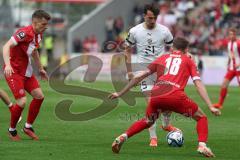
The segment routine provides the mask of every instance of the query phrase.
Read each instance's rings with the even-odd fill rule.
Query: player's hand
[[[130,81],[134,78],[134,74],[132,72],[128,72],[128,80]]]
[[[219,109],[215,108],[212,106],[211,108],[210,106],[210,111],[216,116],[220,116],[221,115],[221,111]]]
[[[40,69],[39,72],[42,80],[43,80],[47,81],[49,77],[48,77],[47,73],[44,69]]]
[[[107,97],[110,99],[115,99],[121,96],[120,95],[118,92],[114,92],[116,93],[112,93]]]
[[[6,65],[4,71],[4,73],[6,76],[7,77],[11,76],[14,72],[14,71],[11,66],[12,65]]]

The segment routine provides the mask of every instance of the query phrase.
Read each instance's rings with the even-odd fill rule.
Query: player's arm
[[[37,66],[39,70],[39,71],[43,69],[43,66],[40,61],[40,57],[38,52],[37,49],[35,49],[32,54],[32,58],[33,56],[34,61]]]
[[[48,80],[48,76],[46,71],[44,69],[42,64],[41,63],[39,54],[37,50],[38,49],[35,49],[32,54],[32,56],[36,65],[37,65],[41,78],[41,79],[46,80]]]
[[[130,81],[134,76],[134,75],[132,71],[131,60],[132,52],[132,48],[130,46],[126,46],[125,51],[125,62],[127,70],[128,78]]]
[[[14,40],[10,39],[4,44],[3,49],[3,57],[5,66],[4,73],[7,77],[12,75],[13,72],[14,74],[14,72],[11,66],[10,61],[10,48],[14,47],[16,44],[12,41]]]
[[[131,59],[132,61],[131,55],[132,57],[132,48],[135,44],[134,30],[132,29],[131,29],[128,34],[127,39],[126,37],[125,44],[126,44],[124,55],[125,53],[125,61],[127,70],[128,78],[130,81],[134,76],[134,75],[132,71],[132,68],[131,61],[132,63]]]
[[[197,90],[199,94],[204,101],[207,105],[209,109],[213,114],[217,116],[221,115],[221,111],[213,107],[212,103],[209,97],[205,87],[202,83],[201,80],[195,80],[194,83]]]
[[[207,105],[210,110],[213,114],[218,116],[219,115],[221,114],[220,110],[217,109],[213,107],[212,103],[209,97],[205,87],[202,82],[199,75],[196,65],[193,60],[189,59],[188,61],[190,72],[192,78],[199,95],[200,95],[200,96]]]
[[[110,99],[114,99],[119,97],[123,95],[127,92],[133,87],[140,82],[149,75],[152,74],[150,70],[148,69],[143,71],[138,72],[138,74],[131,79],[129,83],[119,92],[117,92],[113,93],[108,96]]]

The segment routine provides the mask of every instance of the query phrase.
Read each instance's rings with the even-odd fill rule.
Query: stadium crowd
[[[187,37],[190,41],[190,49],[193,54],[202,55],[224,55],[223,51],[220,49],[219,42],[226,36],[228,27],[240,28],[240,0],[217,0],[209,1],[205,0],[200,2],[196,0],[176,0],[172,1],[166,0],[154,0],[154,4],[159,5],[160,13],[157,19],[157,22],[166,26],[170,29],[174,36],[183,36]],[[132,23],[128,24],[124,24],[123,20],[121,16],[115,18],[113,17],[108,17],[105,21],[106,39],[103,45],[107,42],[111,41],[115,41],[117,44],[121,42],[125,39],[127,35],[128,29],[137,24],[141,23],[143,20],[142,14],[143,12],[143,6],[137,5],[133,8],[132,17]],[[86,37],[82,42],[80,39],[76,39],[73,44],[75,52],[98,52],[96,51],[109,52],[97,42],[97,38],[93,35]]]

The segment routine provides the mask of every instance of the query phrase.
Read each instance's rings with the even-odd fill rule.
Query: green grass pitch
[[[34,125],[35,130],[41,139],[37,142],[31,140],[23,134],[21,130],[26,119],[28,109],[28,105],[23,112],[23,121],[18,126],[18,131],[22,139],[20,142],[11,142],[7,135],[7,130],[9,123],[9,113],[7,107],[0,101],[0,159],[3,160],[68,160],[133,160],[137,159],[142,160],[199,160],[204,158],[196,153],[197,142],[197,137],[195,129],[195,121],[183,118],[174,113],[172,123],[183,130],[185,141],[184,146],[180,148],[172,148],[167,145],[165,138],[167,133],[158,128],[159,147],[155,148],[148,147],[149,137],[147,130],[128,140],[123,146],[121,152],[117,155],[112,153],[111,146],[113,139],[124,131],[138,118],[144,115],[146,105],[143,98],[138,98],[135,107],[129,107],[126,103],[121,100],[116,109],[109,113],[99,118],[84,122],[69,122],[58,119],[54,112],[56,104],[64,99],[70,99],[75,100],[70,110],[75,113],[90,110],[96,107],[102,101],[82,96],[65,95],[56,92],[48,86],[48,83],[41,83],[45,95],[45,99],[39,116]],[[186,89],[187,94],[198,103],[208,116],[209,122],[209,145],[216,155],[216,160],[238,160],[240,156],[240,141],[238,136],[240,136],[240,129],[239,124],[240,102],[239,98],[240,88],[236,87],[230,87],[228,96],[223,109],[221,117],[216,117],[212,115],[201,100],[193,86],[188,86]],[[93,88],[110,92],[114,91],[110,83],[99,82],[97,83],[89,84]],[[219,87],[213,86],[208,86],[207,89],[213,102],[216,102],[218,98]],[[8,92],[12,100],[13,98],[4,80],[0,80],[1,87]],[[76,85],[83,84],[79,82],[72,82]],[[30,101],[30,97],[28,97],[28,104]],[[157,125],[161,125],[160,120]]]

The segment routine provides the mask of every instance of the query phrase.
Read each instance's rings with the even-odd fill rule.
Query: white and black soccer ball
[[[182,132],[180,131],[172,131],[168,133],[166,138],[167,140],[168,145],[172,147],[180,147],[182,146],[184,142],[184,138]]]

